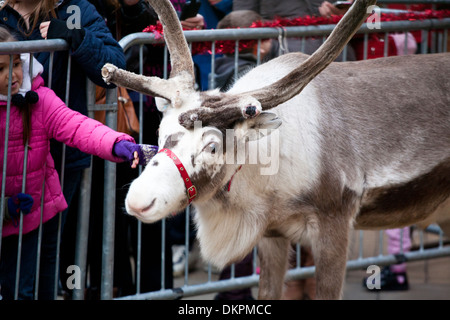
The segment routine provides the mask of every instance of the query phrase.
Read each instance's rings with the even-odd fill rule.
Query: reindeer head
[[[357,0],[324,44],[312,55],[286,76],[271,85],[258,90],[234,94],[215,91],[199,92],[194,91],[194,76],[192,59],[177,16],[169,1],[148,0],[151,6],[156,10],[163,25],[165,38],[171,57],[172,69],[169,79],[165,80],[154,77],[139,76],[107,64],[101,71],[106,81],[157,97],[158,108],[164,113],[160,126],[159,148],[163,150],[153,158],[141,175],[131,184],[126,200],[126,208],[128,212],[145,222],[153,222],[184,209],[192,201],[201,202],[207,200],[223,188],[239,168],[239,163],[228,159],[234,159],[239,148],[226,146],[227,130],[233,129],[233,145],[245,146],[254,140],[265,139],[267,135],[260,134],[261,129],[275,129],[282,123],[274,114],[263,111],[273,108],[299,94],[306,85],[331,62],[336,58],[364,20],[368,6],[374,4],[376,0]]]

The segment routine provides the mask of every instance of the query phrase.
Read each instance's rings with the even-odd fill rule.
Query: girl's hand
[[[125,140],[121,140],[123,141],[116,142],[113,147],[113,155],[114,155],[124,160],[129,162],[132,168],[136,168],[139,163],[139,154],[141,153],[141,149],[139,145],[139,144]]]
[[[134,157],[134,158],[131,162],[131,168],[136,168],[139,163],[139,156],[138,151],[134,151],[133,155]]]
[[[129,161],[132,168],[135,168],[139,165],[145,165],[157,154],[158,150],[158,146],[151,145],[145,144],[136,144],[132,142],[126,140],[122,140],[114,144],[113,151],[113,155],[114,155],[126,161]]]

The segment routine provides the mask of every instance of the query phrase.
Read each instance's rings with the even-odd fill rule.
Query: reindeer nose
[[[254,116],[256,113],[256,107],[254,106],[247,106],[245,113],[250,116]]]
[[[245,118],[251,118],[256,116],[260,113],[259,112],[256,106],[251,105],[247,105],[249,106],[245,107],[243,114]]]
[[[142,207],[137,206],[136,203],[128,201],[127,202],[129,208],[133,213],[134,214],[140,217],[142,217],[142,214],[152,208],[155,203],[156,199],[155,197],[150,203],[148,206]]]

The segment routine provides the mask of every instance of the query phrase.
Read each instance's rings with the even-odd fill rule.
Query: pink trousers
[[[410,230],[409,226],[404,228],[394,229],[385,230],[388,237],[388,245],[387,249],[389,254],[397,254],[410,251],[411,245]],[[390,266],[392,272],[406,272],[406,263],[402,263],[398,264]]]

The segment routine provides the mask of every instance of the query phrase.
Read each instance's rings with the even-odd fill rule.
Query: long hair
[[[57,17],[55,9],[58,0],[40,0],[34,9],[28,14],[30,24],[30,28],[28,31],[24,22],[23,21],[21,27],[17,26],[20,31],[27,36],[31,35],[37,25],[38,21],[45,21],[51,18],[55,18]],[[6,0],[5,5],[13,6],[16,2],[16,0]]]
[[[30,137],[31,133],[31,104],[27,102],[26,101],[23,105],[19,106],[17,106],[19,109],[22,117],[23,129],[23,143],[25,146]],[[8,42],[17,41],[17,40],[9,30],[5,27],[1,25],[0,26],[0,42]]]

